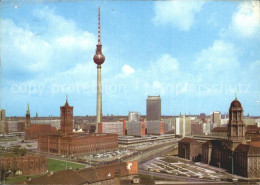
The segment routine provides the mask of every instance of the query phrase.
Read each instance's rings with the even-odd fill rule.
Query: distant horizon
[[[237,96],[243,107],[245,115],[260,115],[260,58],[259,54],[260,44],[259,1],[166,1],[58,1],[10,1],[6,0],[1,2],[1,92],[0,108],[5,109],[7,117],[25,115],[27,103],[30,105],[31,115],[55,115],[60,115],[60,106],[64,105],[68,93],[69,104],[74,106],[74,115],[96,115],[96,86],[97,80],[96,65],[93,61],[97,42],[98,28],[98,6],[101,6],[101,41],[106,59],[102,67],[102,108],[103,115],[127,115],[130,110],[138,111],[142,114],[146,113],[146,100],[148,96],[161,95],[161,111],[163,115],[195,114],[205,113],[208,115],[212,112],[217,110],[223,113],[228,112],[230,104],[235,98],[235,91],[237,91]]]

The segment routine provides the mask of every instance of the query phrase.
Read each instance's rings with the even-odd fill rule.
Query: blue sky
[[[216,110],[226,113],[237,89],[238,99],[242,102],[245,114],[260,115],[260,105],[255,102],[260,99],[260,27],[259,2],[255,1],[165,1],[63,1],[49,2],[23,0],[17,1],[3,0],[1,4],[1,70],[2,74],[1,85],[1,108],[6,109],[7,116],[24,116],[26,109],[26,104],[29,102],[32,116],[38,111],[39,116],[59,116],[59,107],[65,103],[66,94],[68,94],[70,105],[74,105],[74,115],[95,115],[96,109],[96,66],[93,61],[97,39],[97,7],[101,5],[101,40],[106,60],[102,67],[103,99],[103,114],[125,115],[130,111],[139,111],[144,115],[146,111],[146,99],[148,95],[160,95],[162,100],[162,115],[177,115],[181,112],[185,113],[198,114],[202,112],[209,114]]]

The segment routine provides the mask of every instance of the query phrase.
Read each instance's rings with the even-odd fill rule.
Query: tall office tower
[[[98,131],[98,122],[99,124],[102,120],[102,91],[101,74],[101,66],[104,62],[105,61],[105,57],[102,53],[102,48],[100,32],[101,31],[100,26],[100,6],[98,9],[98,43],[96,46],[96,52],[93,58],[94,61],[97,65],[97,99],[96,120],[96,134]]]
[[[60,134],[65,135],[73,134],[73,106],[69,106],[67,97],[66,100],[66,101],[65,105],[60,107],[61,118],[60,133]]]
[[[31,124],[30,113],[29,104],[27,104],[26,117],[26,119],[25,128],[29,128]]]
[[[128,121],[139,121],[140,119],[140,113],[138,112],[129,112],[128,117]]]
[[[146,103],[146,115],[147,121],[156,120],[161,120],[161,100],[160,96],[148,96]]]
[[[4,109],[0,109],[0,133],[4,133],[5,131],[5,110]]]
[[[211,118],[210,116],[211,120],[211,123],[215,123],[218,125],[216,126],[221,126],[221,112],[217,111],[213,111],[215,112],[211,113]]]

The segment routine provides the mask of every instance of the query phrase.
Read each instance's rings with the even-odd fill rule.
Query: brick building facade
[[[51,136],[39,136],[38,143],[38,148],[40,151],[50,153],[62,155],[79,155],[83,154],[92,153],[102,150],[114,149],[118,147],[118,138],[116,134],[74,134],[70,136],[53,135]]]
[[[25,139],[29,140],[32,139],[38,139],[39,135],[40,136],[57,135],[58,133],[58,132],[56,128],[51,126],[52,125],[42,125],[38,124],[40,125],[32,125],[25,129]]]
[[[5,172],[11,170],[11,175],[14,175],[16,172],[21,171],[22,175],[33,175],[42,174],[46,172],[47,168],[47,164],[46,157],[42,156],[28,155],[24,156],[6,157],[0,157],[0,169],[1,169]]]
[[[60,107],[61,115],[61,124],[60,129],[58,135],[39,136],[38,141],[38,148],[40,151],[50,153],[62,155],[80,155],[95,152],[102,150],[114,149],[118,147],[118,138],[117,134],[101,134],[73,133],[73,107],[68,105],[68,101],[67,99],[65,105]]]

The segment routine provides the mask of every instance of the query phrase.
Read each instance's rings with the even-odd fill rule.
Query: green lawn
[[[0,156],[2,157],[6,157],[17,156],[17,155],[13,153],[8,153],[6,152],[2,153],[1,151]]]
[[[62,161],[53,159],[48,159],[47,157],[47,169],[50,171],[56,172],[58,171],[65,170],[66,168],[66,161]],[[11,177],[6,180],[6,184],[13,184],[24,181],[29,177],[33,178],[41,175],[34,175],[30,176],[30,175],[28,176],[21,176]],[[67,162],[67,168],[72,167],[72,169],[83,168],[86,166],[83,164],[77,164],[69,162]]]
[[[42,176],[40,175],[32,175],[30,176],[18,176],[9,178],[6,180],[6,184],[14,184],[25,181],[27,178],[28,177],[34,178],[35,177]]]
[[[50,171],[56,172],[57,171],[65,170],[66,169],[66,165],[69,170],[69,167],[72,167],[72,169],[83,168],[86,166],[83,164],[79,164],[67,162],[67,164],[67,166],[65,161],[63,161],[53,159],[47,159],[47,169]]]

